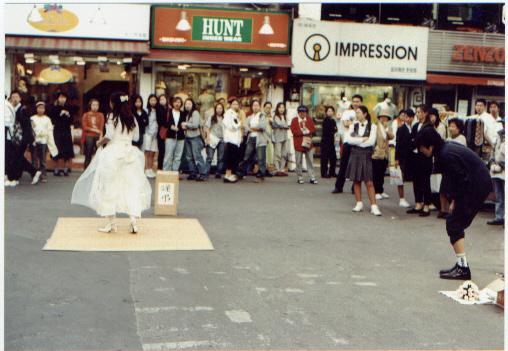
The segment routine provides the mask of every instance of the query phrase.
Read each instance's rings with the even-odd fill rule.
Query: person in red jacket
[[[315,126],[312,120],[308,115],[308,108],[302,105],[297,108],[298,113],[298,117],[293,118],[290,126],[293,137],[294,146],[296,153],[296,170],[298,177],[298,183],[303,185],[302,158],[305,155],[308,173],[310,177],[310,184],[317,184],[314,171],[313,162],[313,148],[312,137],[315,132]]]

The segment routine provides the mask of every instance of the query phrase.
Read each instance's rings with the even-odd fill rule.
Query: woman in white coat
[[[108,218],[107,224],[98,231],[108,233],[117,231],[115,220],[117,212],[129,215],[131,221],[130,232],[134,234],[138,233],[137,218],[141,217],[142,211],[149,209],[151,202],[151,187],[144,173],[144,167],[145,161],[143,153],[136,147],[132,145],[132,141],[137,141],[139,137],[139,129],[128,103],[128,95],[121,93],[113,93],[110,99],[111,112],[108,116],[106,124],[106,135],[97,142],[98,150],[90,165],[77,181],[73,191],[71,203],[83,205],[96,211],[98,215]]]

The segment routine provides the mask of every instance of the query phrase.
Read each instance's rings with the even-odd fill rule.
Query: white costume
[[[73,191],[71,203],[85,206],[95,210],[101,216],[113,216],[117,213],[123,213],[140,218],[142,211],[150,209],[152,188],[144,173],[145,159],[143,153],[131,143],[139,139],[139,129],[137,123],[132,131],[122,130],[122,124],[120,119],[115,127],[111,113],[107,121],[105,138],[109,139],[108,145],[98,149],[90,165],[77,181]]]

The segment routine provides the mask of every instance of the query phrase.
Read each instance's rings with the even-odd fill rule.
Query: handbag
[[[403,185],[403,180],[401,168],[399,166],[395,167],[396,166],[391,166],[389,167],[390,181],[390,185],[393,185],[398,186]]]
[[[161,140],[166,140],[169,128],[162,126],[160,126],[159,132],[159,136]],[[169,119],[169,111],[170,113],[169,109],[166,116],[166,121],[170,120]]]
[[[442,179],[442,174],[436,173],[438,174],[432,174],[430,178],[431,192],[434,193],[439,193],[440,191],[440,187]]]
[[[302,140],[302,142],[301,146],[306,149],[310,149],[312,145],[312,138],[308,136],[304,136]]]

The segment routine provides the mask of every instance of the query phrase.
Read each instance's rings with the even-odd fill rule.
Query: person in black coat
[[[428,108],[426,105],[422,105],[417,108],[417,115],[418,121],[412,128],[411,134],[413,142],[413,152],[410,153],[409,164],[413,178],[413,186],[415,201],[415,207],[407,211],[408,214],[419,214],[419,216],[424,217],[430,216],[430,211],[429,207],[432,202],[432,195],[430,183],[430,179],[433,168],[433,159],[426,157],[418,151],[414,143],[419,133],[425,128],[434,128],[431,124],[425,123],[428,112]]]
[[[447,192],[451,201],[449,214],[446,220],[446,229],[457,258],[457,263],[453,268],[440,271],[440,278],[448,279],[471,280],[471,272],[466,259],[465,248],[465,231],[471,224],[474,218],[481,208],[492,189],[490,173],[483,161],[471,150],[453,142],[445,142],[434,128],[423,128],[416,138],[416,146],[421,153],[429,159],[434,157],[437,166],[440,170],[447,185]]]
[[[408,109],[400,112],[400,115],[404,115],[404,124],[399,127],[396,132],[395,155],[395,160],[396,166],[399,166],[401,170],[403,181],[408,182],[413,180],[412,170],[410,166],[410,158],[413,150],[412,127],[411,128],[415,115],[412,109]],[[409,207],[405,199],[404,186],[399,184],[398,190],[400,201],[400,206],[405,207]]]
[[[163,168],[163,163],[165,155],[165,140],[160,138],[160,129],[167,117],[169,106],[168,98],[163,94],[158,97],[157,114],[158,131],[157,135],[158,149],[157,165],[157,169],[162,170]]]
[[[29,111],[26,106],[22,105],[20,93],[16,90],[11,92],[9,100],[5,102],[6,106],[6,112],[11,114],[10,118],[13,123],[12,128],[5,127],[6,136],[5,149],[5,169],[7,177],[6,181],[6,185],[12,186],[16,186],[21,178],[23,172],[29,173],[34,180],[34,184],[38,182],[41,174],[35,168],[24,156],[27,147],[34,142],[34,135],[30,119]]]
[[[322,126],[322,135],[320,147],[321,153],[321,178],[330,178],[336,176],[336,164],[337,160],[335,148],[335,135],[338,129],[337,124],[335,120],[335,109],[331,106],[327,106],[325,113],[326,115],[323,121]],[[331,166],[328,169],[328,163]]]
[[[132,144],[140,149],[142,148],[143,142],[143,138],[146,128],[148,124],[148,116],[147,112],[143,109],[143,98],[139,95],[135,95],[131,97],[132,107],[132,112],[135,117],[138,124],[139,132],[139,141],[133,141]]]
[[[52,159],[58,162],[54,170],[54,175],[58,176],[62,175],[69,176],[71,161],[75,157],[74,152],[71,128],[73,122],[72,113],[74,112],[74,108],[67,104],[67,96],[64,92],[59,92],[54,105],[48,113],[54,127],[54,138],[56,146],[58,150],[58,155]]]

